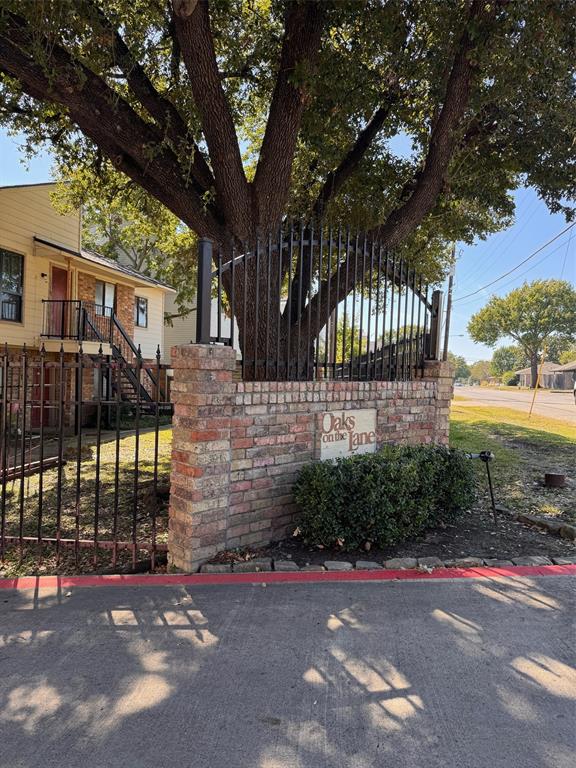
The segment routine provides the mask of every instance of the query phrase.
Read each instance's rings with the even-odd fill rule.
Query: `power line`
[[[471,272],[467,273],[464,277],[464,283],[467,287],[475,276],[484,273],[498,261],[502,260],[507,252],[518,237],[532,221],[532,209],[536,207],[540,201],[536,196],[522,212],[517,218],[515,226],[508,229],[502,236],[473,268]],[[529,195],[528,190],[522,201],[519,201],[519,205],[524,203],[524,201]],[[501,249],[502,253],[498,253]]]
[[[558,246],[525,270],[520,273],[513,278],[509,281],[500,286],[500,290],[501,289],[513,283],[520,277],[522,277],[537,267],[541,264],[547,259],[559,251],[564,247],[565,242],[561,242]]]
[[[556,253],[563,248],[566,241],[560,243],[557,247],[545,255],[531,266],[527,268],[527,269],[516,275],[510,280],[499,286],[499,290],[501,290],[512,284],[521,277],[537,267]],[[460,308],[476,303],[479,299],[472,299],[459,304]]]
[[[539,253],[575,226],[576,226],[576,221],[575,221],[544,244],[514,267],[494,280],[472,292],[461,297],[454,299],[454,303],[465,299],[475,295],[498,282],[514,272],[524,264],[533,258]]]

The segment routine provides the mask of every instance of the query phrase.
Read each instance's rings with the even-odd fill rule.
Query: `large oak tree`
[[[388,248],[401,250],[435,277],[447,261],[446,242],[458,239],[469,242],[507,224],[514,212],[510,192],[521,185],[533,185],[552,210],[572,215],[576,188],[576,112],[575,105],[576,5],[572,0],[255,0],[0,0],[1,121],[28,136],[29,149],[50,141],[63,168],[89,168],[101,176],[123,174],[166,207],[197,234],[227,246],[275,228],[286,214],[341,219],[365,228]],[[322,304],[322,318],[345,294],[323,274],[324,288],[314,296],[319,277],[306,268],[297,277],[303,285],[297,302],[283,308],[278,294],[272,312],[282,312],[281,334]],[[253,290],[257,280],[252,261],[245,275],[237,275]],[[249,328],[253,327],[254,303],[248,302]],[[253,342],[240,338],[244,350]],[[236,312],[242,329],[242,306]]]

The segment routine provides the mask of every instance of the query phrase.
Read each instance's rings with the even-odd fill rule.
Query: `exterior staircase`
[[[171,407],[167,400],[167,394],[160,378],[160,371],[165,369],[159,364],[160,350],[157,351],[156,366],[144,365],[141,352],[120,321],[113,309],[87,301],[45,301],[44,326],[44,336],[52,338],[73,339],[79,342],[86,341],[98,342],[103,345],[110,345],[113,360],[117,365],[118,375],[113,375],[108,385],[111,398],[117,397],[123,402],[140,405],[141,412],[155,413],[157,409],[163,413]]]

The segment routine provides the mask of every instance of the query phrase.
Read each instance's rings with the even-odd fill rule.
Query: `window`
[[[135,297],[134,312],[134,318],[135,326],[144,328],[148,327],[148,299],[140,297]]]
[[[115,298],[115,285],[105,282],[97,280],[95,294],[96,314],[103,316],[110,317],[114,308]]]
[[[23,274],[23,256],[0,248],[0,320],[6,321],[21,322],[22,318]]]

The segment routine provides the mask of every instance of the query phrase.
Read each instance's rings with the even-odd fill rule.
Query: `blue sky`
[[[492,294],[503,295],[527,281],[549,278],[564,278],[576,284],[576,227],[553,243],[534,258],[507,277],[472,297],[459,301],[460,297],[475,291],[505,273],[562,230],[567,225],[562,215],[552,215],[533,189],[521,189],[515,194],[516,206],[516,221],[510,228],[472,246],[458,245],[459,257],[456,268],[453,309],[450,333],[450,350],[463,356],[470,362],[491,357],[492,350],[474,343],[466,334],[466,326],[471,315],[483,306]],[[0,131],[0,185],[43,182],[50,180],[50,156],[40,153],[26,165],[21,163],[23,156],[18,152],[19,141]]]

